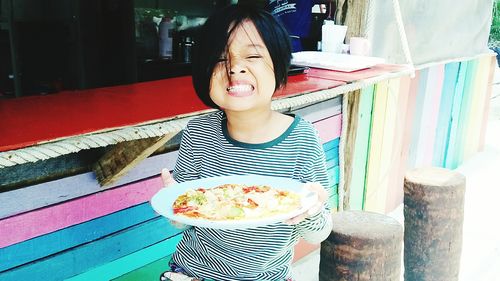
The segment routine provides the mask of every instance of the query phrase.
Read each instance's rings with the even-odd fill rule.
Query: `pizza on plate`
[[[191,218],[198,218],[216,221],[231,220],[262,219],[270,217],[280,214],[288,213],[301,207],[301,198],[299,194],[292,191],[282,190],[263,185],[224,184],[210,189],[201,188],[189,190],[177,197],[173,204],[173,213]]]

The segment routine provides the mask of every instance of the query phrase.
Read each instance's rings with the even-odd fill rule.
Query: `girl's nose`
[[[232,75],[239,73],[246,73],[246,69],[241,63],[237,62],[233,63],[231,63],[230,70],[229,74],[230,73]]]

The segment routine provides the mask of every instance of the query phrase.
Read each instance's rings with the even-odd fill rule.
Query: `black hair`
[[[288,33],[281,23],[265,10],[249,5],[238,4],[231,5],[217,11],[209,17],[203,26],[199,31],[198,38],[193,51],[192,66],[192,79],[195,90],[200,99],[208,106],[214,108],[219,108],[211,99],[209,95],[210,91],[210,82],[214,69],[220,58],[226,51],[232,32],[245,21],[249,20],[254,24],[266,47],[271,57],[274,69],[276,85],[275,90],[286,85],[291,58],[291,45]]]

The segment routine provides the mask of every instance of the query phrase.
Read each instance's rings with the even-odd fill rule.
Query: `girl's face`
[[[244,21],[241,25],[236,28],[229,39],[227,52],[220,57],[220,62],[215,66],[210,83],[210,97],[220,108],[226,111],[245,111],[249,110],[270,108],[271,98],[275,89],[275,77],[272,60],[266,47],[254,24],[250,21]]]

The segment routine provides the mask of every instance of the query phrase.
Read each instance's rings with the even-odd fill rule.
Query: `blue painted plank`
[[[323,148],[325,152],[326,152],[335,148],[339,146],[340,138],[337,138],[323,144]]]
[[[148,202],[119,211],[87,222],[76,225],[54,232],[31,239],[0,249],[0,272],[62,251],[92,241],[151,219],[158,216],[151,207],[150,203]]]
[[[146,222],[93,242],[82,245],[22,266],[0,273],[0,280],[6,281],[31,280],[63,280],[125,256],[173,236],[178,234],[181,230],[172,227],[164,217],[158,217]]]
[[[460,63],[458,62],[445,64],[445,75],[443,83],[439,113],[436,129],[436,133],[434,145],[432,165],[439,167],[445,167],[445,158],[449,137],[450,126],[452,115],[452,109],[455,92],[455,88],[458,78]]]

